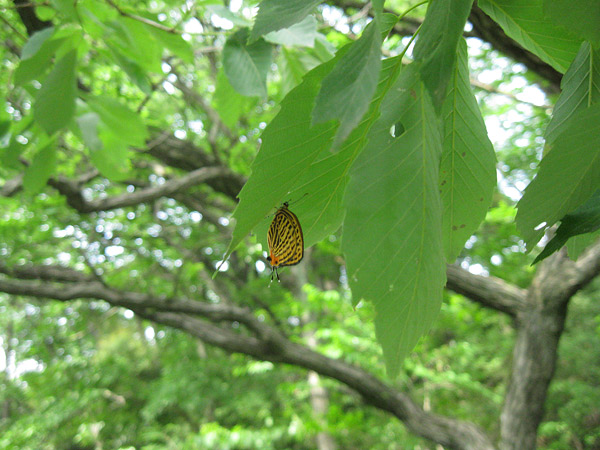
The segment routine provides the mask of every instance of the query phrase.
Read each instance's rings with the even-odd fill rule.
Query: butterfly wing
[[[268,244],[272,259],[272,266],[289,266],[297,264],[302,260],[304,249],[303,233],[298,218],[288,208],[285,203],[276,213],[268,231]]]

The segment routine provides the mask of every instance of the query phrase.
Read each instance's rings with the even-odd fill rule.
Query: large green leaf
[[[366,111],[377,86],[381,64],[381,35],[376,21],[372,21],[367,27],[360,38],[352,44],[350,48],[324,80],[316,100],[313,116],[314,123],[322,123],[333,119],[337,119],[341,122],[334,142],[341,144],[358,123]]]
[[[143,147],[148,136],[148,132],[145,124],[138,114],[131,110],[125,105],[113,98],[105,96],[88,97],[86,101],[88,105],[94,112],[98,114],[104,124],[113,134],[117,136],[127,145],[139,147]]]
[[[478,5],[503,28],[507,35],[516,41],[526,49],[532,52],[561,73],[565,72],[573,60],[581,43],[581,39],[574,36],[562,27],[556,26],[545,17],[543,10],[543,0],[478,0]]]
[[[248,29],[241,29],[227,39],[223,52],[223,62],[224,70],[232,86],[241,94],[247,96],[260,96],[264,97],[267,95],[266,82],[267,75],[271,62],[272,49],[271,45],[261,39],[247,46]]]
[[[33,34],[28,40],[23,47],[21,54],[21,61],[27,60],[35,55],[40,50],[42,46],[54,33],[54,27],[49,27],[44,29]]]
[[[290,27],[305,18],[321,1],[319,0],[263,0],[259,5],[259,10],[250,37],[250,43],[256,40],[261,36],[270,32]]]
[[[45,185],[56,169],[57,157],[56,146],[53,140],[41,145],[41,149],[37,152],[29,166],[25,171],[23,179],[23,186],[26,193],[31,194],[35,194],[42,190]]]
[[[571,212],[588,200],[595,191],[600,188],[600,104],[596,104],[573,115],[565,125],[563,130],[555,139],[551,149],[540,163],[539,173],[529,185],[518,205],[518,212],[516,218],[517,226],[527,244],[529,250],[538,242],[547,228],[555,223],[562,217]]]
[[[226,259],[247,234],[276,207],[289,198],[287,194],[319,154],[330,147],[336,128],[336,124],[328,123],[311,126],[311,113],[318,90],[322,80],[335,64],[336,58],[314,69],[305,76],[303,82],[289,93],[281,103],[281,110],[263,132],[261,148],[252,166],[252,173],[239,195],[240,201],[233,214],[236,222],[231,241],[225,256]],[[298,216],[302,224],[304,218]],[[306,197],[305,201],[310,201],[310,197]]]
[[[445,265],[442,242],[442,211],[438,182],[440,157],[442,152],[441,127],[428,92],[418,75],[419,68],[415,62],[403,72],[382,103],[381,116],[370,130],[368,144],[354,163],[345,198],[346,214],[343,227],[342,249],[346,257],[348,277],[355,302],[364,299],[374,302],[376,314],[375,321],[377,337],[382,346],[388,372],[392,376],[397,374],[402,360],[432,323],[440,308],[445,277]]]
[[[75,70],[77,59],[77,52],[73,49],[57,62],[45,80],[36,97],[34,105],[34,118],[50,136],[51,135],[68,124],[72,118],[75,111],[75,103],[77,91]]]
[[[587,233],[592,233],[600,228],[600,190],[598,190],[590,199],[573,212],[565,216],[561,219],[561,223],[552,239],[548,242],[543,250],[534,260],[534,264],[546,258],[556,251],[560,250],[571,237]]]
[[[583,39],[593,42],[596,47],[600,45],[600,2],[597,0],[580,0],[574,5],[572,0],[544,0],[544,11],[549,18],[556,24],[562,26]]]
[[[461,0],[437,0],[429,3],[425,19],[413,52],[416,61],[422,61],[421,70],[421,76],[432,97],[435,107],[439,108],[444,100],[447,84],[452,75],[456,60],[456,51],[459,40],[463,33],[466,21],[472,6],[472,0],[467,1]]]
[[[563,129],[567,121],[576,113],[594,104],[600,103],[600,49],[594,51],[588,42],[583,42],[576,57],[561,81],[562,91],[553,110],[553,116],[545,132],[546,145],[551,145],[557,136]]]
[[[264,37],[265,40],[272,43],[289,46],[313,47],[315,39],[318,33],[317,28],[317,20],[312,16],[307,16],[302,21],[295,24],[290,27],[268,33]]]
[[[33,48],[28,51],[28,58],[21,60],[14,74],[14,81],[15,85],[22,85],[32,80],[37,78],[44,73],[51,66],[50,62],[55,54],[66,40],[63,38],[47,38],[33,54]]]
[[[467,240],[485,217],[496,183],[495,154],[476,100],[473,95],[470,84],[466,43],[461,39],[458,62],[452,74],[446,99],[442,107],[444,126],[443,152],[440,170],[440,188],[443,206],[443,234],[445,255],[448,263],[455,260]]]
[[[382,69],[378,86],[368,111],[361,122],[352,132],[343,144],[338,152],[332,152],[327,148],[322,152],[299,179],[289,193],[288,198],[294,203],[290,206],[300,218],[304,234],[305,247],[308,247],[320,241],[338,230],[342,222],[345,212],[342,202],[349,177],[349,171],[354,161],[367,143],[369,129],[379,116],[379,108],[384,95],[392,86],[401,66],[401,57],[386,58],[382,63]],[[266,217],[255,229],[261,243],[266,247],[266,233],[272,217]]]

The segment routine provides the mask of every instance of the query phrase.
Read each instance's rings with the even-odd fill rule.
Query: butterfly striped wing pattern
[[[286,202],[277,211],[269,228],[267,237],[269,249],[269,260],[272,267],[279,267],[296,265],[302,260],[304,252],[304,243],[302,230],[298,219],[295,214],[288,209],[288,203]]]

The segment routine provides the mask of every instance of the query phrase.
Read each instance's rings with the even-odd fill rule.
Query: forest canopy
[[[396,448],[523,449],[596,448],[600,443],[600,343],[597,275],[600,269],[600,5],[595,1],[536,0],[320,1],[295,0],[175,1],[16,0],[2,3],[2,107],[0,119],[0,447],[21,449],[316,448]],[[266,232],[282,204],[300,223],[303,260],[272,275],[273,251]]]

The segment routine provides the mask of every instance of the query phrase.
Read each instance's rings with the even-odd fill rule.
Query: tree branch
[[[132,192],[119,195],[91,200],[85,200],[77,186],[65,180],[60,181],[54,180],[50,184],[58,190],[61,194],[65,196],[69,205],[81,213],[87,213],[103,211],[132,206],[152,201],[164,196],[172,196],[191,187],[219,178],[231,175],[230,169],[223,167],[205,167],[195,170],[181,177],[170,179],[161,185],[149,187]]]
[[[527,298],[527,291],[510,284],[501,279],[494,277],[486,277],[472,274],[456,265],[447,265],[447,288],[485,306],[515,317],[527,307],[526,296]]]

